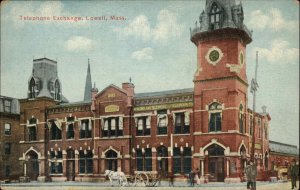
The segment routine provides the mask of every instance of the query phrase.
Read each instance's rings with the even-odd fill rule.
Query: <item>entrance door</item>
[[[210,157],[209,160],[208,171],[210,175],[210,177],[209,181],[219,182],[223,182],[224,180],[224,158],[222,157]]]
[[[38,176],[39,176],[39,170],[38,155],[33,151],[31,151],[27,154],[29,159],[28,160],[28,167],[27,165],[28,176],[29,176],[31,180],[36,181]]]
[[[67,149],[67,154],[66,169],[67,170],[66,173],[67,181],[74,181],[75,179],[75,154],[73,149],[69,149],[68,151]]]
[[[208,152],[208,171],[210,175],[209,180],[210,181],[224,182],[224,149],[218,145],[214,144],[214,145],[209,146],[207,150]]]

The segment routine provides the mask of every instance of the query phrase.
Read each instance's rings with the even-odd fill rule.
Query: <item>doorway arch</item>
[[[27,159],[27,169],[28,173],[27,174],[30,179],[30,180],[35,181],[36,181],[39,175],[39,166],[38,155],[35,151],[31,150],[25,155]]]
[[[208,173],[210,174],[209,181],[220,182],[224,182],[225,175],[224,174],[224,148],[216,144],[213,144],[206,148],[206,150],[208,155]]]

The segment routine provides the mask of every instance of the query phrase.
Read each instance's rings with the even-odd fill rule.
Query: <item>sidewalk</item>
[[[86,189],[91,190],[107,189],[108,190],[119,189],[126,190],[132,189],[136,190],[159,189],[180,189],[178,188],[185,189],[190,189],[213,190],[246,190],[246,183],[234,183],[230,184],[220,183],[212,183],[196,185],[194,187],[190,187],[186,182],[174,182],[175,187],[169,187],[169,182],[163,180],[160,185],[156,187],[135,187],[131,186],[127,187],[121,187],[115,183],[112,188],[108,181],[103,183],[93,182],[88,183],[86,182],[51,182],[43,183],[35,182],[25,183],[21,183],[1,184],[1,190],[30,190],[35,189],[48,190],[82,190]],[[275,183],[265,182],[257,182],[257,190],[286,190],[291,189],[291,182],[279,182]],[[299,188],[299,181],[297,181],[297,185]]]

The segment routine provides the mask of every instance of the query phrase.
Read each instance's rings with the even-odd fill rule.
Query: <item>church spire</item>
[[[84,96],[84,101],[91,101],[91,97],[92,83],[91,78],[90,67],[89,58],[88,60],[88,65],[86,79],[85,87]]]

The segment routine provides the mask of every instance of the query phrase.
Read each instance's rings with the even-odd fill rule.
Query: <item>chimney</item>
[[[130,82],[125,82],[127,83],[122,83],[122,89],[126,91],[127,95],[127,106],[130,106],[128,107],[132,106],[133,102],[134,92],[134,84],[133,84]]]
[[[98,90],[95,85],[95,84],[94,82],[94,86],[91,91],[91,102],[92,102],[91,106],[91,110],[94,111],[96,110],[96,105],[95,107],[96,103],[96,98],[95,98],[98,92]]]
[[[263,105],[265,106],[262,106],[262,110],[264,114],[268,112],[266,112],[267,106]]]

